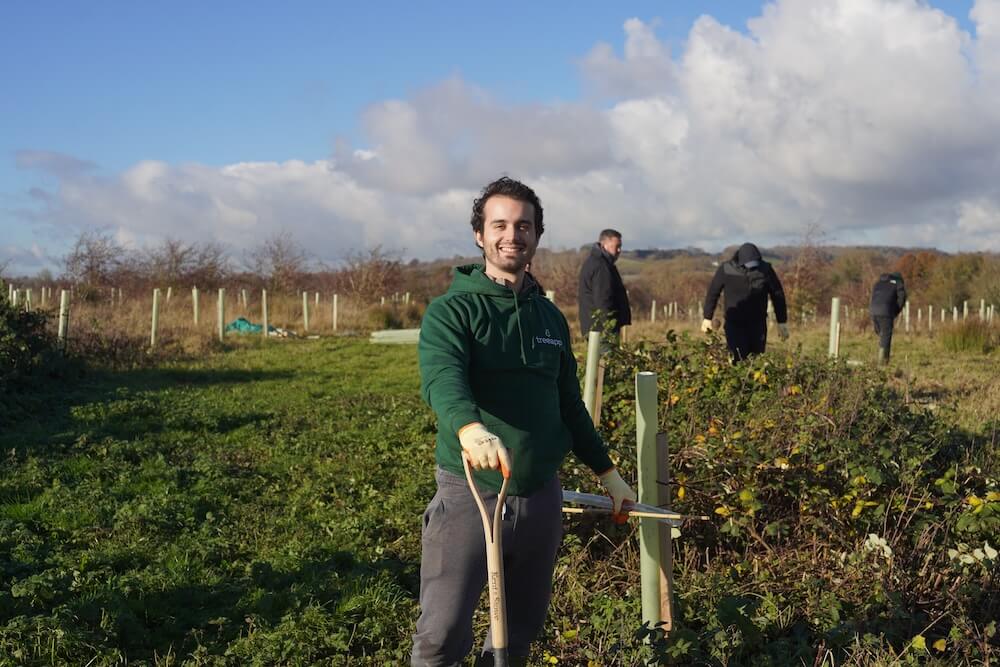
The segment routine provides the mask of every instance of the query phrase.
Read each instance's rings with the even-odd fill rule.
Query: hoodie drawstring
[[[518,295],[514,293],[515,317],[519,334],[520,351],[522,362],[526,367],[527,362],[524,345],[523,344],[523,331],[520,318],[518,302]]]

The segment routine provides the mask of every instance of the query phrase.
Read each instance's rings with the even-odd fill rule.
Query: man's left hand
[[[787,340],[789,337],[789,331],[787,323],[778,323],[778,328],[780,336],[782,340]]]

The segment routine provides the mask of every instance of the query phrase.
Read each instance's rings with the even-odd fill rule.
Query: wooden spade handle
[[[466,478],[474,499],[480,511],[485,536],[487,563],[487,580],[489,592],[490,621],[494,659],[494,664],[498,667],[508,667],[508,638],[502,544],[502,513],[509,483],[509,471],[504,470],[503,481],[499,492],[491,523],[488,510],[473,477],[469,460],[463,450],[462,456]]]

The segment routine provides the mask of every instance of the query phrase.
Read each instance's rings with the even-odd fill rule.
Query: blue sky
[[[119,214],[104,222],[92,211],[75,210],[67,191],[86,199],[84,173],[99,181],[105,208],[115,206],[114,181],[143,161],[216,170],[243,163],[315,162],[334,159],[338,143],[354,151],[379,148],[382,139],[369,114],[391,100],[413,101],[419,113],[436,113],[425,97],[439,95],[442,82],[461,81],[463,100],[486,94],[492,107],[507,109],[509,117],[579,107],[600,115],[627,101],[646,101],[665,92],[609,93],[583,63],[604,42],[627,68],[625,21],[636,17],[677,69],[682,66],[692,28],[701,14],[747,37],[747,20],[762,14],[763,2],[510,3],[503,9],[478,3],[319,3],[208,2],[4,3],[0,10],[0,252],[13,256],[25,249],[42,247],[54,257],[69,234],[102,224],[137,243],[156,241],[148,229],[129,230]],[[443,197],[445,186],[398,186],[351,176],[374,197]],[[974,40],[976,25],[969,17],[972,0],[930,3],[956,20],[958,27]],[[670,244],[673,239],[635,233],[634,240]],[[200,183],[187,181],[186,188],[205,188],[206,199],[226,199]],[[230,238],[205,225],[200,238]],[[412,248],[416,256],[433,256],[435,248]],[[71,180],[64,171],[67,162],[79,166]],[[12,264],[30,271],[32,262],[18,258]],[[916,2],[902,2],[916,12],[928,7]],[[676,241],[707,241],[681,234]],[[330,248],[318,254],[334,255],[344,248]],[[382,237],[361,234],[358,243]],[[534,177],[545,180],[552,175],[540,170]],[[257,233],[272,230],[265,219]],[[405,169],[420,169],[421,159]]]

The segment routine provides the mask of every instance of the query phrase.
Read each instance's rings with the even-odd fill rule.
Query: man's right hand
[[[500,469],[505,472],[505,476],[509,475],[511,465],[509,455],[500,438],[486,429],[482,423],[474,422],[459,429],[458,435],[462,449],[467,455],[473,469]]]
[[[703,319],[701,326],[702,333],[710,333],[713,329],[713,324],[711,319]]]

